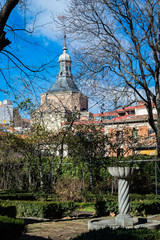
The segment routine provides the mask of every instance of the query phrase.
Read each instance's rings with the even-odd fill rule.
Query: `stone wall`
[[[84,109],[88,111],[88,98],[82,94],[80,93],[66,92],[62,92],[64,93],[48,94],[42,94],[41,97],[41,105],[48,101],[48,102],[52,103],[53,108],[55,108],[55,110],[60,107],[60,108],[64,108],[71,112],[76,111],[80,111],[84,110]]]

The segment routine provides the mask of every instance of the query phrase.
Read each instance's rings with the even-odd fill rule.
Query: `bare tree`
[[[160,88],[159,84],[160,64],[160,4],[158,0],[76,0],[72,0],[66,14],[66,19],[65,23],[66,31],[71,34],[72,38],[82,41],[79,47],[81,51],[81,65],[86,57],[85,66],[86,74],[96,75],[98,76],[103,73],[103,79],[107,81],[107,76],[109,75],[113,85],[124,87],[128,87],[144,102],[148,112],[148,120],[156,135],[158,153],[160,156]],[[155,122],[153,114],[153,107],[156,107],[157,111],[157,123]]]
[[[24,55],[21,50],[25,48],[32,47],[33,50],[43,49],[43,47],[33,38],[33,34],[37,28],[41,28],[50,23],[45,23],[42,25],[38,25],[37,22],[38,15],[42,13],[41,11],[33,12],[29,9],[29,0],[4,0],[0,2],[0,51],[1,57],[0,72],[0,76],[2,80],[10,91],[11,90],[18,102],[26,101],[26,97],[25,95],[26,93],[28,98],[36,97],[36,92],[41,90],[46,84],[47,75],[51,76],[50,69],[54,67],[54,58],[50,57],[49,60],[49,52],[45,49],[48,59],[43,61],[42,58],[39,63],[33,61],[33,57],[30,58],[30,62]],[[0,91],[7,93],[2,84],[0,86]]]
[[[5,30],[4,29],[7,23],[7,21],[11,13],[16,6],[20,1],[21,0],[7,0],[3,6],[0,6],[1,7],[0,12],[0,51],[1,51],[7,46],[11,43],[9,39],[7,39]]]

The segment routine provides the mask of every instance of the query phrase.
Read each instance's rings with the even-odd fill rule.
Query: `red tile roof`
[[[23,121],[30,123],[32,122],[28,119],[23,118]]]
[[[137,109],[144,109],[145,107],[146,106],[142,103],[139,103],[139,105],[126,107],[125,108],[117,109],[113,111],[96,114],[93,114],[94,117],[101,116],[113,116],[116,115],[114,116],[118,115],[118,113],[124,112],[125,114],[125,112]]]

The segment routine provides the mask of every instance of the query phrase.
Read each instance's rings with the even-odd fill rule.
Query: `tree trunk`
[[[6,32],[4,30],[5,26],[10,15],[12,11],[16,6],[19,2],[21,0],[7,0],[3,7],[2,8],[0,12],[0,51],[1,51],[7,46],[11,43],[6,37]]]

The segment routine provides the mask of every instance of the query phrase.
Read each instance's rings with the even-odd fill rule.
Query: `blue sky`
[[[53,17],[65,15],[65,11],[70,0],[27,0],[31,3],[27,7],[30,11],[24,12],[19,4],[9,17],[8,25],[18,28],[18,27],[22,28],[25,26],[29,30],[33,29],[34,17],[36,16],[35,29],[32,35],[28,34],[24,34],[24,31],[18,31],[16,36],[8,29],[6,27],[7,37],[13,42],[5,49],[12,53],[31,69],[37,68],[43,64],[50,63],[46,68],[47,71],[41,72],[38,76],[33,74],[32,73],[31,79],[34,85],[34,90],[32,87],[30,80],[28,80],[24,72],[19,71],[12,62],[7,59],[3,54],[0,54],[0,66],[7,81],[13,89],[15,93],[18,93],[18,97],[17,102],[21,102],[27,98],[35,97],[35,102],[40,100],[40,94],[48,90],[56,80],[56,76],[58,72],[58,56],[62,53],[63,43],[63,33],[58,31],[57,27],[53,20]],[[1,73],[0,75],[0,89],[2,89],[6,92],[0,91],[0,101],[5,99],[14,100],[14,96],[13,92],[7,85]],[[107,93],[104,91],[106,102],[106,110],[109,98],[112,104],[112,97],[113,93]],[[96,113],[100,110],[95,103],[90,100],[89,105],[95,107],[89,110]],[[72,60],[72,42],[67,41],[68,50]],[[7,0],[0,0],[0,7],[3,3]],[[99,82],[100,88],[107,88]],[[85,90],[84,84],[82,87],[87,93],[87,86]],[[73,74],[76,69],[72,69]],[[32,88],[32,93],[28,90]],[[37,12],[41,14],[35,15]],[[116,81],[115,76],[113,81]],[[151,81],[151,86],[153,85]],[[115,92],[117,93],[117,88]],[[127,44],[126,40],[125,44]],[[88,85],[87,81],[86,85]],[[90,93],[94,96],[94,94]]]
[[[35,26],[35,30],[32,35],[24,33],[23,31],[17,31],[17,36],[16,36],[6,28],[7,36],[12,42],[6,49],[12,53],[21,60],[24,64],[33,69],[37,68],[43,64],[50,63],[47,68],[47,73],[46,71],[39,75],[39,80],[37,77],[33,78],[35,82],[35,89],[37,96],[37,101],[41,93],[50,88],[56,79],[56,75],[58,72],[58,56],[62,53],[63,43],[63,34],[57,30],[57,28],[52,19],[52,15],[56,16],[64,14],[64,9],[66,8],[66,4],[68,4],[68,0],[33,0],[29,2],[31,3],[28,7],[30,11],[25,12],[19,8],[21,6],[17,6],[11,14],[7,23],[10,26],[17,28],[23,28],[25,24],[28,30],[33,28],[34,17],[36,12],[42,12],[37,15]],[[13,88],[15,92],[19,91],[19,101],[23,100],[28,97],[30,97],[29,91],[24,90],[24,86],[20,79],[23,78],[27,83],[27,78],[24,73],[18,70],[12,62],[7,59],[7,57],[2,54],[0,56],[1,68],[6,79],[9,84]],[[14,101],[14,95],[13,93],[4,80],[4,78],[0,75],[1,89],[7,92],[0,91],[0,100],[9,99]],[[42,79],[44,74],[46,80]],[[6,1],[2,0],[2,4]]]
[[[15,68],[15,65],[8,61],[6,57],[1,54],[1,65],[4,74],[8,82],[18,96],[18,97],[14,106],[15,106],[22,101],[24,101],[28,98],[33,98],[35,103],[40,103],[40,94],[48,90],[56,80],[56,76],[58,72],[58,58],[61,53],[62,55],[63,41],[63,33],[58,30],[56,25],[53,20],[53,14],[54,17],[61,16],[65,15],[65,10],[69,4],[69,0],[31,0],[28,7],[29,11],[25,12],[21,10],[20,5],[16,7],[10,16],[7,24],[18,28],[22,28],[26,25],[27,30],[31,30],[33,27],[34,18],[37,12],[39,13],[36,18],[35,29],[32,35],[24,33],[24,31],[19,31],[15,33],[19,34],[15,37],[12,32],[7,30],[7,36],[12,42],[8,48],[7,46],[7,50],[15,54],[24,64],[33,69],[35,67],[37,68],[43,64],[51,62],[46,68],[47,72],[45,71],[35,76],[30,77],[35,89],[33,89],[29,81],[24,73]],[[9,88],[1,75],[0,74],[0,79],[1,85],[0,89],[4,89],[7,93],[7,94],[0,90],[0,101],[7,99],[14,101],[15,99],[13,91]],[[100,107],[97,107],[94,100],[90,98],[89,103],[89,111],[96,113],[100,111]],[[72,55],[71,53],[73,44],[67,38],[67,43],[68,51],[72,60]],[[27,85],[32,90],[32,94],[27,88]],[[72,68],[73,76],[76,69]],[[2,0],[2,3],[6,1]],[[87,94],[86,92],[83,94]]]

